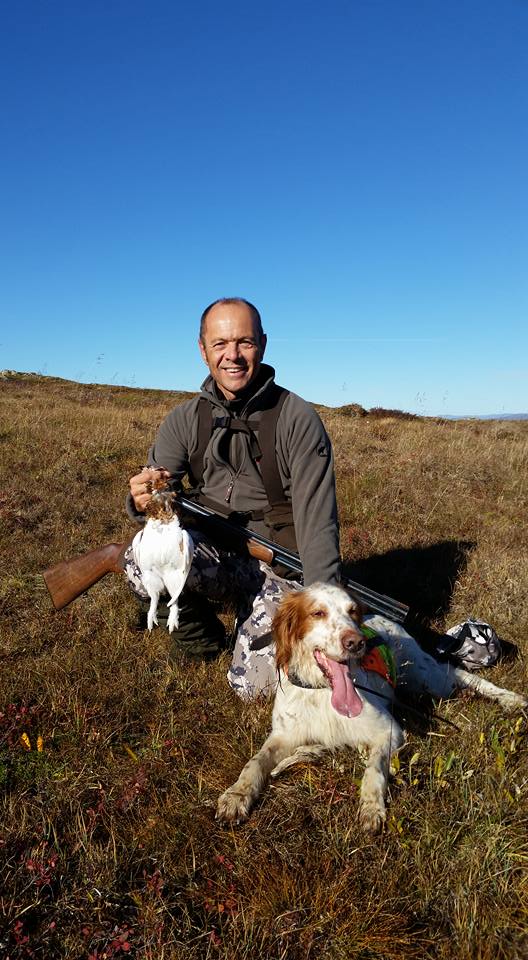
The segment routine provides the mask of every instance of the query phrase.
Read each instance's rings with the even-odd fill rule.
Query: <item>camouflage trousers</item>
[[[300,585],[277,575],[271,567],[250,557],[242,558],[238,554],[218,548],[199,532],[189,529],[194,545],[193,560],[184,591],[192,591],[214,601],[227,602],[236,607],[236,633],[232,660],[227,676],[229,684],[238,695],[249,700],[261,694],[268,696],[274,695],[277,682],[271,626],[278,604],[284,595]],[[139,599],[148,600],[148,594],[142,582],[141,571],[135,562],[131,545],[126,551],[124,568],[130,588]]]

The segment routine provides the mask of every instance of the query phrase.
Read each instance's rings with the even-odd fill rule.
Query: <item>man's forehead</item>
[[[245,304],[234,303],[236,304],[217,304],[208,312],[205,322],[205,334],[209,340],[214,337],[237,338],[248,336],[258,339],[257,322],[250,308]]]

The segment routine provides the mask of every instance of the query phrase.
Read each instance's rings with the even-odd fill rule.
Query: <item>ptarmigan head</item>
[[[152,487],[152,497],[145,510],[146,515],[148,520],[158,520],[163,523],[168,523],[179,516],[175,508],[176,494],[168,490],[168,483],[166,479],[160,478],[153,482]]]

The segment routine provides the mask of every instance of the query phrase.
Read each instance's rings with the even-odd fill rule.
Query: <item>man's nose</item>
[[[227,344],[227,348],[226,353],[227,359],[234,360],[239,360],[241,356],[241,352],[240,345],[236,342],[230,342]]]

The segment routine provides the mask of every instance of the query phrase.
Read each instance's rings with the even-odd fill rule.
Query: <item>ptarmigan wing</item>
[[[178,608],[177,601],[186,581],[192,561],[194,546],[188,531],[182,530],[176,516],[167,523],[157,519],[149,519],[142,531],[137,534],[133,542],[134,559],[141,571],[143,583],[151,599],[148,617],[148,627],[150,631],[157,621],[156,615],[160,592],[165,588],[171,597],[168,624],[170,633],[178,624]]]
[[[178,551],[178,566],[174,563],[164,567],[163,574],[165,585],[171,597],[169,604],[170,611],[168,621],[169,632],[178,627],[179,616],[178,599],[184,587],[191,566],[194,548],[193,542],[187,531],[181,530],[181,534]]]

